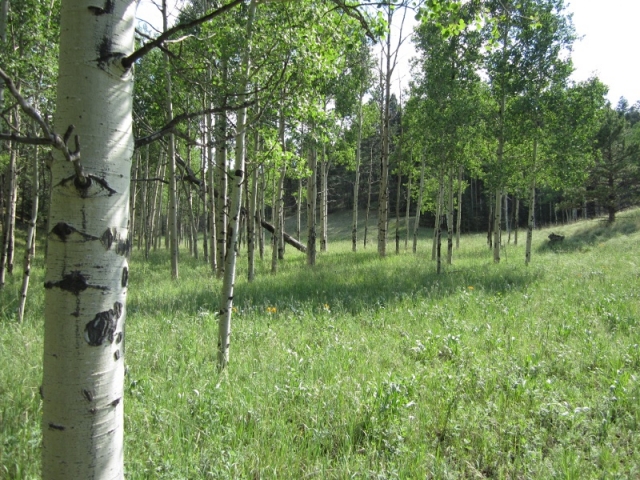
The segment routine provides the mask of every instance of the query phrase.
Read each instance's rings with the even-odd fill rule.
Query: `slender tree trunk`
[[[83,175],[74,174],[74,166],[55,150],[52,168],[52,193],[49,217],[52,228],[48,233],[49,248],[46,264],[44,312],[44,359],[42,392],[42,475],[44,479],[124,479],[123,453],[124,333],[128,279],[128,228],[130,175],[133,146],[132,122],[133,75],[115,60],[133,51],[136,1],[130,0],[114,1],[105,15],[94,15],[77,1],[63,0],[61,8],[59,71],[55,123],[57,129],[63,131],[71,124],[82,141],[81,160]]]
[[[296,209],[296,238],[301,238],[301,215],[302,207],[301,209],[303,188],[302,183],[301,177],[298,181],[298,189]]]
[[[229,229],[230,237],[229,250],[226,256],[225,275],[224,273],[221,300],[221,307],[219,313],[218,353],[218,368],[223,369],[228,365],[234,290],[236,267],[238,233],[240,221],[243,182],[245,174],[245,157],[246,151],[245,140],[247,125],[247,111],[245,107],[237,112],[235,164],[235,172],[233,178]],[[240,87],[241,94],[237,96],[239,102],[243,103],[247,96],[247,91],[250,69],[251,41],[253,30],[253,21],[255,14],[257,0],[250,0],[246,30],[245,45],[242,62],[242,72],[243,76]]]
[[[493,257],[494,263],[500,263],[501,230],[501,223],[502,201],[502,190],[497,187],[495,197],[494,213],[493,236]]]
[[[138,210],[137,205],[138,192],[137,181],[140,177],[141,163],[140,158],[142,154],[138,151],[134,153],[132,169],[132,185],[130,189],[130,211],[129,215],[130,219],[129,230],[129,239],[131,246],[129,254],[131,254],[135,240],[135,235],[137,223],[136,216]]]
[[[147,145],[145,149],[145,157],[144,166],[140,169],[144,168],[144,181],[142,182],[141,203],[139,211],[139,215],[140,219],[139,224],[139,232],[137,244],[138,251],[142,248],[142,245],[146,238],[148,225],[148,212],[149,182],[149,145]]]
[[[451,169],[449,173],[448,197],[447,218],[447,231],[448,235],[447,242],[447,265],[451,265],[452,263],[453,246],[454,228],[453,222],[454,204],[454,188],[453,169]]]
[[[8,173],[6,179],[6,211],[4,225],[3,236],[0,255],[0,290],[4,288],[7,273],[11,275],[13,271],[15,240],[15,225],[17,198],[18,189],[17,172],[18,144],[12,141],[10,145]],[[14,126],[19,130],[19,113],[15,111]]]
[[[439,215],[436,221],[435,232],[436,256],[436,272],[439,276],[442,272],[442,215]],[[445,195],[441,195],[442,198]],[[443,189],[442,185],[440,188]]]
[[[391,65],[391,34],[390,30],[387,35],[386,50],[386,66],[383,102],[382,143],[381,168],[381,173],[379,193],[378,218],[378,254],[382,257],[386,256],[387,229],[389,204],[388,180],[389,170],[390,134],[390,91],[392,70]],[[388,4],[388,24],[391,25],[392,21],[393,10]]]
[[[407,196],[405,218],[405,227],[406,233],[405,237],[404,248],[405,252],[407,251],[410,232],[410,211],[411,195],[412,181],[412,177],[410,174],[409,176],[407,188]]]
[[[363,245],[366,250],[368,235],[368,231],[371,202],[372,181],[373,165],[373,146],[371,146],[370,159],[369,171],[368,180],[367,203],[365,219],[364,233],[363,238]]]
[[[415,216],[413,234],[413,254],[417,253],[417,242],[421,211],[423,203],[424,178],[425,174],[425,162],[423,158],[421,165],[420,181],[419,185],[418,200],[416,207],[416,211]]]
[[[200,196],[202,203],[203,229],[203,255],[205,264],[209,264],[209,230],[210,232],[209,209],[208,200],[209,196],[207,192],[208,187],[207,160],[207,146],[201,150],[201,164],[200,166],[202,175],[201,182]],[[208,135],[208,130],[205,128],[202,133],[202,142],[205,146],[209,144]],[[205,106],[207,103],[205,100]]]
[[[177,279],[179,275],[178,209],[176,166],[175,137],[172,133],[167,136],[168,150],[169,180],[169,206],[168,210],[169,246],[171,262],[171,273],[172,279]],[[173,121],[172,90],[172,85],[169,56],[165,52],[165,67],[166,89],[167,98],[166,102],[167,116],[167,122]],[[163,31],[168,30],[168,23],[167,0],[163,0],[162,4],[163,26]]]
[[[463,167],[460,165],[458,175],[458,194],[457,211],[456,234],[456,249],[459,249],[460,244],[461,230],[462,205],[463,185]]]
[[[328,164],[326,152],[326,143],[323,141],[322,148],[322,155],[320,177],[321,175],[321,196],[320,217],[321,231],[320,252],[327,252],[328,242],[327,230],[328,198]]]
[[[215,157],[218,183],[215,198],[216,216],[217,224],[216,228],[217,248],[217,278],[223,278],[225,273],[225,260],[227,253],[227,236],[228,238],[227,226],[229,222],[228,217],[228,200],[227,192],[228,188],[227,159],[227,119],[225,113],[216,114],[215,130],[216,150]],[[226,85],[228,75],[227,68],[227,59],[222,57],[221,63],[223,81]],[[226,98],[222,103],[223,108],[226,104]]]
[[[258,184],[259,180],[258,175],[258,166],[256,161],[252,166],[253,166],[251,177],[251,193],[249,198],[248,229],[247,235],[248,237],[248,250],[247,254],[248,260],[248,281],[251,282],[255,279],[255,256],[256,234],[256,220],[258,217],[257,200],[258,194]],[[254,150],[256,153],[256,158],[259,158],[259,150],[260,146],[258,129],[254,130]],[[260,228],[259,223],[257,228]]]
[[[352,232],[352,251],[357,253],[358,212],[359,204],[360,173],[362,134],[362,127],[363,123],[362,116],[363,115],[362,111],[363,95],[361,94],[359,99],[357,123],[357,136],[355,157],[355,177],[353,199],[353,209]]]
[[[35,255],[36,231],[37,219],[38,215],[39,197],[38,193],[39,187],[39,168],[38,147],[36,147],[33,160],[32,183],[32,203],[31,218],[29,224],[26,240],[24,263],[23,280],[20,297],[20,301],[18,309],[18,318],[19,322],[23,321],[27,296],[30,277],[30,271],[32,260]]]
[[[444,172],[442,171],[439,175],[439,187],[437,199],[435,220],[434,225],[433,239],[432,246],[432,260],[436,260],[437,252],[437,245],[439,240],[438,235],[440,234],[439,229],[439,223],[442,219],[444,207]]]
[[[504,203],[504,209],[505,227],[507,234],[508,239],[507,240],[507,244],[510,244],[511,240],[511,228],[509,214],[509,209],[508,205],[509,199],[509,195],[510,194],[506,193],[503,197]]]
[[[284,156],[282,164],[276,190],[274,190],[274,195],[275,199],[274,206],[275,211],[274,222],[275,229],[274,236],[271,273],[276,275],[278,267],[278,260],[283,258],[284,254],[283,246],[284,242],[283,238],[284,224],[283,222],[284,218],[283,212],[284,204],[284,185],[286,174],[286,162]],[[279,134],[282,152],[286,154],[285,129],[285,123],[284,112],[281,108],[279,123]]]
[[[260,175],[259,192],[259,205],[257,210],[259,216],[257,220],[257,224],[261,226],[261,222],[266,218],[265,211],[265,185],[266,181],[264,171],[262,171]],[[264,245],[265,247],[264,231],[262,228],[258,228],[258,235],[259,253],[261,261],[264,260]]]
[[[312,266],[316,264],[316,226],[317,192],[316,188],[317,158],[316,147],[314,144],[309,151],[308,167],[311,173],[307,181],[307,226],[308,230],[307,251],[307,265]]]
[[[535,175],[532,177],[529,195],[529,205],[527,229],[527,233],[525,253],[525,265],[529,265],[531,259],[532,237],[535,226],[535,202],[536,182]],[[534,138],[533,152],[533,156],[534,168],[537,160],[537,149],[538,147],[537,138]]]
[[[398,172],[398,179],[396,197],[396,211],[395,234],[395,253],[398,254],[400,253],[400,233],[399,229],[400,221],[400,203],[401,197],[402,175]]]
[[[520,199],[517,195],[515,198],[515,205],[513,211],[514,220],[513,224],[514,238],[514,245],[516,246],[518,245],[519,213],[519,203]]]

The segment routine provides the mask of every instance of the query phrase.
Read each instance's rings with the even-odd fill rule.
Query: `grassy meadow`
[[[623,212],[612,227],[599,219],[535,232],[532,265],[524,267],[524,231],[520,231],[519,246],[506,245],[500,265],[494,265],[483,234],[463,236],[452,265],[437,276],[427,229],[422,231],[417,253],[395,254],[392,238],[387,259],[377,258],[374,228],[368,248],[351,253],[349,217],[329,218],[332,229],[328,252],[319,254],[317,267],[306,268],[304,255],[290,247],[276,277],[270,274],[270,252],[258,266],[258,278],[250,285],[246,280],[246,253],[240,254],[229,368],[221,374],[216,369],[218,280],[212,279],[206,266],[182,252],[180,281],[171,282],[168,254],[163,250],[152,253],[147,263],[136,250],[131,261],[126,337],[125,418],[125,464],[128,479],[423,479],[497,478],[502,479],[640,479],[640,209]],[[15,315],[21,270],[16,271],[0,295],[0,478],[37,478],[39,473],[41,357],[43,324],[42,258],[37,259],[25,323],[17,325]],[[552,231],[566,236],[563,243],[551,248],[545,238]]]

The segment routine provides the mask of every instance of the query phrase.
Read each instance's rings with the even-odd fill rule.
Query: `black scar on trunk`
[[[60,222],[55,225],[51,231],[51,233],[55,234],[61,241],[66,242],[73,233],[77,233],[82,237],[84,241],[89,241],[96,240],[96,237],[83,233],[79,231],[74,227],[64,222]]]
[[[44,284],[45,289],[50,289],[54,287],[57,287],[65,291],[78,295],[89,287],[86,277],[78,271],[74,271],[69,274],[65,275],[62,280],[55,282],[48,281]]]
[[[103,312],[99,312],[92,321],[88,322],[85,327],[85,339],[90,346],[101,346],[105,341],[105,340],[112,344],[115,338],[114,334],[117,326],[118,319],[121,317],[123,305],[119,302],[115,302],[113,308]]]
[[[128,268],[126,267],[123,268],[122,276],[122,280],[121,284],[123,288],[127,287],[128,283]]]
[[[101,242],[107,251],[111,248],[111,247],[115,238],[116,233],[115,229],[108,228],[103,234],[101,237]]]

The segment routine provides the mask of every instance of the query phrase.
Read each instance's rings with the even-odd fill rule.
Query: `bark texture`
[[[106,9],[94,8],[79,0],[63,0],[61,10],[60,59],[55,126],[58,131],[65,131],[69,125],[75,125],[77,133],[82,140],[81,163],[86,179],[84,184],[76,177],[73,166],[56,150],[52,169],[52,189],[46,267],[42,430],[43,434],[42,473],[43,479],[123,479],[123,420],[124,330],[128,276],[127,254],[130,246],[128,240],[130,171],[133,148],[132,121],[133,76],[131,70],[123,68],[120,60],[133,51],[136,1],[132,0],[109,2]]]

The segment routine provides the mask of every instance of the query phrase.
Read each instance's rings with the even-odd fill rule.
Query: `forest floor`
[[[307,268],[304,255],[289,246],[276,276],[270,274],[270,253],[259,263],[256,281],[246,282],[246,253],[240,253],[229,367],[222,375],[216,371],[218,280],[212,279],[207,266],[182,252],[180,281],[171,282],[168,255],[164,250],[152,252],[148,261],[136,250],[131,262],[127,316],[125,398],[125,464],[128,479],[197,479],[490,478],[571,479],[640,478],[640,209],[622,212],[614,225],[595,220],[535,231],[532,265],[524,267],[525,231],[520,231],[519,245],[503,247],[501,264],[494,264],[483,234],[464,236],[451,264],[437,276],[429,239],[423,230],[416,254],[402,250],[397,256],[392,238],[385,259],[378,258],[373,229],[369,248],[351,252],[349,217],[329,221],[333,228],[328,252],[319,254],[315,268]],[[39,472],[43,312],[42,257],[37,259],[25,323],[16,324],[15,315],[21,272],[18,268],[0,295],[0,478],[39,478]],[[552,231],[566,236],[563,242],[550,247],[547,237]]]

